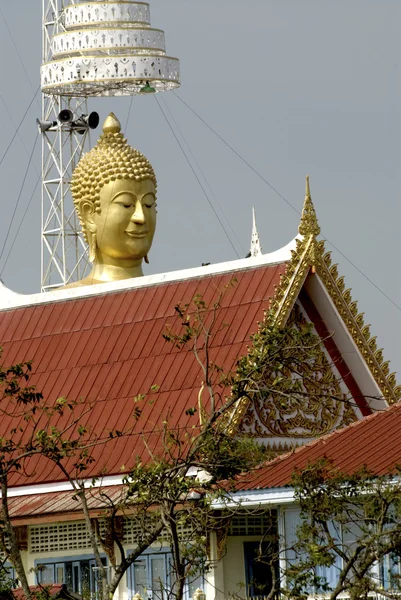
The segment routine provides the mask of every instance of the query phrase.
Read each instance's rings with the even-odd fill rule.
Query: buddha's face
[[[148,179],[139,182],[129,179],[118,179],[103,186],[100,192],[100,213],[93,214],[92,218],[95,226],[98,252],[104,257],[109,257],[115,260],[134,260],[141,259],[148,254],[153,240],[156,224],[156,196],[154,183]]]

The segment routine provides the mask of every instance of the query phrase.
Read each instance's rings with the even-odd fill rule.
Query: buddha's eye
[[[150,209],[154,206],[156,201],[155,197],[153,193],[148,193],[144,195],[141,200],[142,206],[148,209]]]
[[[127,208],[131,208],[133,205],[131,203],[127,204],[120,202],[118,204],[123,207],[129,209]]]

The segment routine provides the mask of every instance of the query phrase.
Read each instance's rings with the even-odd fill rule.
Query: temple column
[[[216,532],[211,532],[209,540],[210,545],[209,552],[209,559],[212,566],[210,570],[205,576],[205,591],[207,600],[223,600],[224,596],[224,579],[223,562],[220,558],[220,552]]]

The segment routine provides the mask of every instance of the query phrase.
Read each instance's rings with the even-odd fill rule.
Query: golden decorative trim
[[[277,455],[286,453],[292,451],[293,451],[297,448],[302,444],[296,444],[289,442],[276,442],[274,443],[269,445],[273,452],[277,454]]]
[[[224,527],[220,527],[216,532],[217,552],[217,559],[220,560],[226,555],[227,549],[227,540],[229,529],[229,521]]]
[[[324,243],[320,242],[321,246],[319,263],[317,265],[317,271],[346,326],[348,331],[361,353],[372,375],[386,400],[390,405],[401,400],[401,386],[397,384],[396,373],[390,373],[389,361],[384,361],[382,349],[377,349],[376,336],[371,336],[370,325],[365,325],[363,313],[358,313],[357,302],[352,300],[351,289],[345,289],[344,278],[338,276],[337,265],[332,265],[330,252],[325,252]]]
[[[296,248],[292,252],[292,256],[270,302],[270,310],[266,312],[265,318],[278,327],[282,327],[286,324],[308,274],[312,269],[320,278],[324,284],[328,293],[349,333],[364,359],[385,400],[390,405],[401,400],[401,386],[396,384],[396,373],[390,373],[389,362],[383,359],[383,349],[377,349],[376,336],[371,336],[370,325],[365,325],[363,313],[358,313],[357,302],[352,300],[351,289],[346,289],[343,276],[339,276],[337,265],[332,263],[330,252],[326,252],[324,241],[317,239],[320,229],[310,192],[309,177],[306,178],[306,193],[299,230],[302,237],[296,238]],[[235,435],[242,420],[247,412],[249,400],[245,398],[239,401],[227,429],[231,435]],[[264,327],[262,322],[259,327]]]
[[[339,276],[337,265],[332,265],[331,252],[326,252],[324,242],[316,239],[320,230],[310,193],[309,178],[307,178],[305,201],[299,230],[303,237],[297,240],[297,246],[278,287],[274,298],[271,303],[274,323],[279,326],[283,326],[286,322],[297,298],[308,273],[312,267],[322,280],[328,293],[352,338],[362,355],[385,400],[391,405],[401,399],[401,386],[397,386],[395,373],[390,373],[389,362],[385,362],[383,358],[383,350],[377,348],[376,337],[371,336],[369,325],[365,325],[363,313],[358,313],[357,302],[352,300],[351,289],[345,289],[344,277]]]
[[[314,329],[309,343],[317,346],[312,355],[309,348],[298,347],[295,354],[298,364],[294,364],[290,370],[286,365],[281,373],[285,380],[291,380],[295,371],[302,383],[302,393],[306,394],[300,397],[294,389],[291,400],[284,402],[280,387],[268,395],[255,394],[252,403],[248,403],[248,409],[237,430],[250,437],[268,440],[280,438],[291,439],[295,438],[304,440],[313,439],[347,425],[357,420],[356,414],[348,400],[347,394],[342,391],[339,378],[333,373],[331,360],[328,358],[320,337]],[[301,333],[308,327],[308,321],[296,302],[286,326]],[[276,377],[275,373],[264,373],[263,378],[263,386],[270,387]],[[283,343],[291,349],[291,336],[287,334],[288,343]]]
[[[319,226],[315,209],[311,198],[309,180],[309,175],[306,178],[306,186],[305,199],[303,208],[302,212],[301,221],[298,229],[300,234],[304,236],[316,236],[320,234],[321,230]]]

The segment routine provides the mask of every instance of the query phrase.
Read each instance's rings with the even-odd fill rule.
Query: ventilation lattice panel
[[[30,526],[30,549],[31,553],[48,552],[52,552],[70,550],[85,549],[90,548],[90,538],[84,521],[79,522],[65,523],[50,525]]]
[[[138,522],[133,519],[125,518],[124,521],[124,543],[131,545],[136,545],[138,540],[141,535],[141,526]],[[190,540],[191,536],[192,528],[189,526],[185,527],[183,526],[179,526],[179,535],[181,539]],[[163,531],[157,543],[168,541],[167,535]]]

